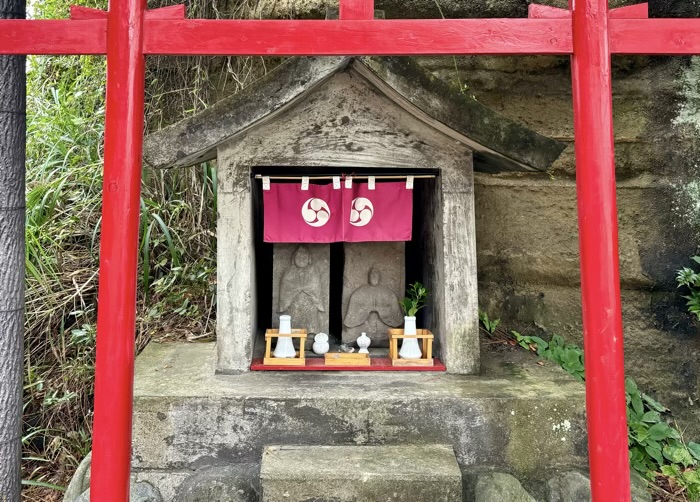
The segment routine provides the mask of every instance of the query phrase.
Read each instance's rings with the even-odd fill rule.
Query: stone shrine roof
[[[268,122],[312,90],[324,84],[334,75],[351,69],[365,77],[374,87],[419,120],[466,145],[474,151],[474,170],[485,172],[518,171],[546,171],[562,152],[565,146],[556,140],[545,137],[501,115],[472,98],[461,93],[408,57],[305,57],[290,59],[247,88],[195,115],[147,136],[144,143],[144,162],[155,168],[183,167],[216,158],[216,150],[219,145],[263,121]]]

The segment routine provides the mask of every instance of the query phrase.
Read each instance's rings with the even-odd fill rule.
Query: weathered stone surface
[[[583,467],[586,462],[586,441],[584,411],[584,386],[558,368],[537,366],[535,358],[528,358],[529,364],[509,364],[506,355],[484,361],[487,376],[468,378],[446,374],[380,373],[368,380],[366,373],[351,372],[323,374],[256,372],[237,375],[214,375],[211,370],[216,356],[213,344],[152,344],[137,359],[135,386],[133,468],[138,476],[142,471],[195,469],[205,465],[220,466],[244,462],[259,462],[263,448],[272,438],[281,444],[334,445],[406,445],[431,443],[452,445],[460,465],[491,465],[522,474],[533,474],[560,464]]]
[[[217,345],[218,357],[216,363],[216,369],[221,372],[231,372],[248,371],[253,355],[255,336],[258,330],[255,313],[257,308],[256,285],[254,278],[256,261],[253,230],[251,194],[249,186],[234,192],[218,194],[217,245],[217,302],[219,306],[217,310]],[[226,162],[219,162],[219,169],[226,169]]]
[[[439,445],[417,446],[268,446],[263,451],[261,470],[262,502],[306,502],[310,500],[321,502],[384,502],[388,500],[396,500],[404,502],[462,502],[462,475],[451,447]]]
[[[573,180],[534,178],[495,178],[477,174],[475,187],[477,246],[480,280],[486,281],[543,283],[553,285],[566,285],[577,284],[579,280],[579,259],[575,184]],[[682,245],[676,244],[674,222],[670,215],[673,196],[670,185],[649,177],[639,177],[618,183],[618,195],[620,230],[620,265],[623,288],[647,288],[656,283],[669,284],[674,280],[676,265],[692,253],[694,245],[691,241]],[[657,211],[648,210],[651,204]]]
[[[631,289],[622,289],[623,318],[625,331],[625,363],[627,375],[635,379],[642,389],[658,398],[676,414],[685,417],[683,429],[689,437],[698,437],[700,433],[700,410],[696,404],[699,397],[700,375],[695,368],[700,355],[700,339],[697,335],[693,323],[684,312],[684,300],[675,292],[649,292]],[[479,284],[480,305],[492,316],[500,317],[506,326],[520,329],[533,330],[546,335],[559,334],[582,347],[581,298],[578,286],[553,286],[541,283],[511,282],[483,282]],[[545,331],[539,330],[537,326],[544,327]]]
[[[218,467],[207,467],[200,469],[183,481],[176,490],[173,502],[258,502],[260,494],[259,479],[259,467],[251,464],[235,464]]]
[[[474,502],[536,502],[534,498],[525,490],[517,479],[509,474],[497,472],[492,472],[479,475],[474,488]]]
[[[586,476],[577,471],[568,471],[558,473],[547,481],[547,502],[590,502],[591,496],[590,481]]]
[[[631,490],[632,498],[633,502],[652,502],[652,497],[648,487],[647,483],[641,475],[635,470],[631,470]]]
[[[459,93],[407,58],[297,58],[282,64],[254,85],[196,115],[148,136],[144,144],[144,160],[155,168],[185,166],[214,158],[217,146],[273,112],[293,103],[296,99],[334,74],[351,65],[356,71],[376,80],[378,85],[384,87],[386,92],[408,102],[436,126],[443,124],[452,129],[476,152],[484,169],[490,172],[502,170],[546,170],[564,149],[562,144],[533,132],[487,108],[471,97]]]
[[[157,488],[153,487],[150,483],[144,482],[135,482],[137,483],[132,483],[129,496],[130,502],[164,502]],[[88,489],[75,499],[75,502],[90,502],[90,490]],[[64,498],[65,502],[69,502],[67,498]]]
[[[556,474],[546,481],[546,497],[547,502],[590,502],[591,498],[590,479],[579,471],[564,471]],[[631,472],[632,492],[632,502],[651,502],[651,496],[647,489],[644,480],[634,471]]]
[[[304,328],[311,335],[321,332],[329,333],[329,296],[330,246],[326,244],[307,244],[303,245],[287,244],[274,244],[273,257],[273,300],[272,327],[279,328],[279,315],[284,314],[291,316],[292,328]],[[313,336],[308,336],[307,341],[307,349],[313,344]]]
[[[89,488],[90,482],[90,473],[92,452],[90,452],[81,462],[75,472],[64,494],[64,502],[73,502],[84,492]]]
[[[401,242],[369,242],[365,243],[344,243],[345,257],[343,281],[342,315],[343,321],[342,342],[353,344],[363,331],[371,338],[373,347],[388,346],[387,328],[401,327],[403,323],[403,315],[398,302],[405,294],[405,244]]]

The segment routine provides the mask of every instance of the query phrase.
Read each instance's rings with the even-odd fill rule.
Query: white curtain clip
[[[263,176],[262,179],[262,187],[264,191],[266,191],[270,190],[270,177],[268,176]]]
[[[375,190],[375,177],[373,176],[369,176],[368,179],[368,189],[371,190]]]
[[[309,176],[302,176],[301,186],[301,190],[303,191],[307,191],[309,188]]]
[[[414,187],[414,176],[410,175],[411,176],[407,176],[406,181],[406,189],[412,190]]]
[[[333,176],[333,188],[336,189],[340,189],[341,187],[341,185],[340,176]]]
[[[353,178],[352,176],[347,176],[345,179],[345,187],[346,189],[350,189],[352,188]]]

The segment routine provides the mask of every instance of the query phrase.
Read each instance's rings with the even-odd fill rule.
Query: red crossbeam
[[[530,4],[528,8],[528,17],[532,19],[571,19],[571,11],[566,9],[544,5],[536,4]]]
[[[0,20],[0,54],[13,55],[36,54],[57,55],[61,54],[70,55],[86,54],[90,55],[106,54],[107,46],[107,20],[81,17],[81,13],[78,20]]]
[[[611,9],[608,14],[610,19],[645,19],[649,17],[649,13],[648,2],[639,4]]]
[[[530,4],[528,8],[528,17],[532,19],[571,19],[572,15],[571,11],[566,9],[536,4]],[[648,3],[643,3],[634,5],[611,9],[608,13],[609,19],[644,19],[648,18]]]
[[[527,19],[411,20],[296,21],[254,20],[186,20],[182,8],[164,8],[146,12],[144,53],[163,55],[421,55],[498,54],[572,54],[570,22],[566,19],[547,18]],[[89,9],[76,9],[73,20],[0,20],[0,54],[106,54],[106,20],[100,12]],[[700,53],[700,19],[645,19],[615,18],[609,20],[610,50],[613,54],[688,55]]]
[[[512,54],[567,54],[571,52],[571,24],[563,20],[488,19],[437,20],[360,20],[354,21],[332,20],[325,21],[313,20],[284,21],[210,20],[157,21],[146,21],[144,53],[151,54],[259,55],[389,55]]]
[[[370,20],[374,19],[374,0],[340,0],[339,16],[341,20]]]
[[[617,54],[675,55],[693,55],[700,54],[700,19],[610,19],[610,49],[612,53]]]
[[[70,5],[70,20],[84,20],[103,19],[107,19],[107,11],[82,6]]]

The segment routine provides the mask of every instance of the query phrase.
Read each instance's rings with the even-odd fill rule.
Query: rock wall
[[[700,60],[688,58],[615,57],[613,78],[622,284],[627,370],[647,390],[673,409],[688,437],[700,437],[699,378],[700,339],[696,323],[685,313],[684,302],[674,284],[675,270],[689,264],[689,257],[697,251],[700,232],[678,213],[697,218],[698,210],[689,206],[681,193],[696,173],[700,131]],[[441,78],[456,85],[485,104],[539,132],[570,144],[548,174],[477,175],[476,182],[476,205],[480,303],[491,317],[501,317],[508,327],[522,331],[541,330],[581,342],[581,324],[570,69],[567,57],[467,57],[463,58],[423,58],[419,61]],[[444,17],[524,17],[527,9],[527,0],[438,0]],[[246,15],[257,17],[323,17],[329,0],[270,1],[261,0],[246,4]],[[376,5],[388,17],[441,17],[434,0],[377,0]],[[691,1],[660,0],[650,3],[651,16],[699,16],[700,7]],[[217,17],[239,17],[241,1],[230,0],[218,5]],[[566,0],[547,0],[540,3],[563,7]],[[610,1],[611,6],[629,5],[635,1]],[[258,59],[252,66],[261,67]]]
[[[674,285],[675,270],[688,264],[698,245],[698,229],[687,223],[695,208],[684,206],[683,189],[695,175],[700,127],[699,61],[685,58],[639,58],[615,58],[614,102],[620,236],[620,259],[627,372],[646,389],[672,408],[690,437],[700,434],[697,419],[699,341],[697,326],[685,312],[684,301]],[[544,134],[570,144],[548,174],[478,175],[475,181],[478,267],[481,307],[516,330],[553,332],[582,343],[572,107],[568,61],[563,58],[531,57],[517,60],[513,58],[462,58],[455,61],[433,59],[422,62],[442,78],[458,81],[480,101]]]

